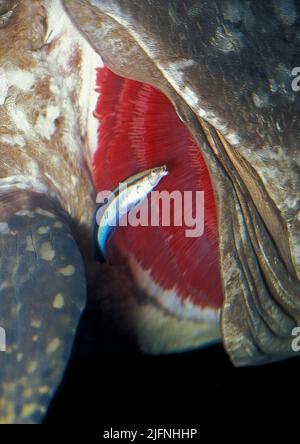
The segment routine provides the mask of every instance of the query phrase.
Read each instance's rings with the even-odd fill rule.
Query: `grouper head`
[[[300,5],[296,2],[275,0],[266,4],[255,0],[250,3],[232,0],[211,2],[205,1],[111,0],[75,1],[64,0],[64,5],[77,26],[99,54],[107,66],[120,75],[154,85],[170,98],[180,117],[189,128],[200,147],[210,172],[216,196],[218,212],[220,264],[224,294],[222,313],[222,335],[226,349],[235,365],[256,364],[274,361],[294,354],[291,345],[291,331],[300,323],[300,181],[299,130],[300,94],[295,91],[292,72],[297,65],[300,47],[299,32]]]
[[[299,67],[300,63],[300,4],[295,0],[273,0],[268,2],[232,0],[37,0],[32,1],[0,0],[0,342],[0,423],[41,422],[65,372],[83,310],[105,328],[110,325],[129,329],[143,352],[168,353],[193,349],[221,339],[232,361],[237,366],[263,364],[297,355],[292,346],[294,329],[300,325],[300,115]],[[143,92],[156,88],[155,98],[172,112],[173,124],[189,137],[188,153],[196,166],[201,152],[217,210],[215,267],[221,272],[214,278],[198,263],[209,263],[209,241],[201,252],[189,243],[184,254],[194,249],[184,273],[176,269],[175,279],[185,278],[191,270],[196,278],[210,276],[209,287],[216,290],[218,300],[212,310],[197,305],[188,292],[186,298],[177,298],[172,285],[160,289],[151,278],[151,264],[146,271],[114,252],[112,265],[96,263],[92,235],[92,221],[97,206],[93,164],[99,127],[93,118],[96,105],[102,101],[108,110],[114,90],[97,102],[95,90],[97,68],[102,67],[102,78],[110,71],[108,83],[121,86],[126,81],[147,85]],[[172,134],[171,153],[165,150],[167,141],[160,131],[160,117],[151,110],[162,142],[156,152],[162,158],[144,169],[167,165],[169,173],[163,185],[174,179],[173,168],[190,178],[189,164],[182,165],[183,154],[174,156],[177,135]],[[119,172],[132,157],[131,153],[121,162],[122,150],[115,146],[116,157],[108,153],[109,175],[117,167]],[[166,237],[167,243],[160,242],[151,257],[154,263],[172,236]],[[127,83],[128,98],[122,118],[127,117],[133,103]],[[151,109],[145,102],[134,120],[144,123],[141,109]],[[168,279],[168,261],[159,264]],[[134,235],[129,239],[140,248],[140,240]],[[134,164],[134,171],[118,179],[142,172]],[[109,141],[115,136],[112,131],[103,138]],[[147,244],[148,231],[143,240]],[[111,189],[117,185],[114,178]]]

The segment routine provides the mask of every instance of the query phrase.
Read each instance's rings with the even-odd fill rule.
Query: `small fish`
[[[106,198],[97,211],[96,218],[98,226],[97,239],[98,245],[104,257],[106,257],[106,245],[108,238],[116,225],[117,225],[122,216],[134,209],[140,204],[141,204],[148,195],[168,173],[166,165],[154,168],[141,172],[126,179]]]

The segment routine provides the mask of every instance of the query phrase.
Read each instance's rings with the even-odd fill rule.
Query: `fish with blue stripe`
[[[134,175],[126,179],[110,193],[108,199],[107,196],[97,210],[96,219],[98,225],[97,234],[97,242],[103,256],[106,257],[107,254],[106,247],[107,242],[114,228],[125,214],[137,208],[146,198],[158,184],[168,173],[167,167],[164,164],[163,166],[152,168]]]

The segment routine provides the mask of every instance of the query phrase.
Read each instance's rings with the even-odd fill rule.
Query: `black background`
[[[282,429],[282,416],[288,414],[293,428],[292,416],[300,409],[294,407],[293,402],[299,400],[300,370],[300,358],[295,358],[274,364],[258,367],[234,368],[221,344],[196,351],[166,356],[145,356],[128,346],[125,341],[118,344],[117,351],[102,345],[109,343],[109,339],[102,336],[101,340],[94,336],[82,335],[82,330],[79,330],[74,352],[63,381],[52,403],[45,422],[46,425],[59,425],[63,427],[70,425],[73,432],[98,433],[108,427],[124,428],[126,426],[132,429],[144,426],[165,427],[173,425],[177,427],[186,424],[203,429],[209,429],[210,433],[219,433],[221,425],[230,431],[237,430],[237,424],[245,423],[249,434],[256,425],[262,424],[273,430]]]

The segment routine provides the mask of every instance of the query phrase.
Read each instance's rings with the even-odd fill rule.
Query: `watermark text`
[[[100,206],[96,215],[96,220],[99,225],[103,223],[112,227],[121,226],[121,227],[128,226],[134,227],[143,226],[185,227],[185,237],[200,237],[203,235],[205,226],[204,208],[205,200],[204,191],[183,191],[175,190],[171,192],[167,191],[153,191],[148,194],[148,199],[141,199],[141,203],[132,207],[130,200],[120,196],[126,196],[126,184],[119,184],[119,191],[116,195],[110,191],[104,191],[99,193],[97,197],[97,202]]]
[[[299,92],[300,90],[300,67],[296,67],[292,69],[292,76],[296,77],[292,80],[292,82],[291,87],[292,85],[292,90],[295,92]]]

